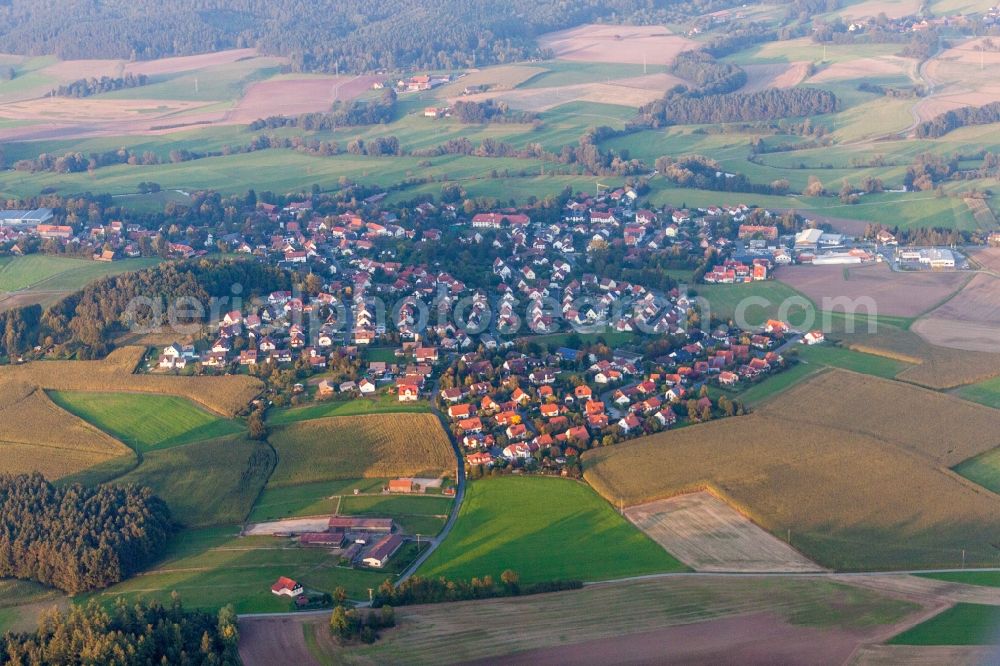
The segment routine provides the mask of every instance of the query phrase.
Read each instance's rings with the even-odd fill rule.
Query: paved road
[[[464,460],[458,443],[455,438],[451,436],[449,425],[443,413],[437,408],[435,399],[440,389],[440,380],[436,380],[432,388],[431,405],[432,412],[437,416],[451,444],[456,457],[457,469],[457,486],[451,512],[445,525],[439,534],[434,538],[428,540],[429,546],[397,579],[395,584],[398,586],[410,577],[436,549],[441,542],[447,537],[456,522],[466,489],[466,480]]]

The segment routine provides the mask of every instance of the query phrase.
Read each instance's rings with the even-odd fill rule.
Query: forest
[[[37,473],[30,475],[0,475],[0,576],[34,581],[57,588],[71,594],[107,587],[141,570],[162,552],[171,529],[170,513],[165,503],[143,487],[105,485],[91,488],[78,485],[55,487]]]
[[[44,612],[40,618],[37,631],[30,633],[8,633],[0,637],[0,663],[28,664],[176,664],[226,666],[241,664],[237,650],[238,638],[237,618],[231,606],[224,607],[216,615],[200,611],[186,611],[175,592],[169,608],[156,601],[139,600],[131,604],[119,597],[112,608],[106,609],[93,600],[86,605],[73,605],[64,613],[54,609]]]
[[[506,0],[476,4],[461,0],[439,0],[429,12],[425,0],[274,0],[265,3],[258,0],[134,0],[130,2],[94,2],[90,0],[4,0],[0,2],[0,52],[33,55],[53,54],[65,59],[108,58],[144,60],[237,48],[257,48],[264,53],[290,56],[294,68],[301,71],[358,72],[412,68],[449,69],[523,60],[543,55],[534,38],[541,33],[596,21],[660,25],[685,16],[694,16],[741,4],[732,0]]]
[[[676,124],[701,124],[773,120],[781,118],[810,116],[834,112],[839,108],[836,95],[829,91],[814,88],[768,89],[755,92],[703,96],[691,93],[681,85],[667,93],[665,97],[642,108],[633,126],[637,124],[655,128]]]

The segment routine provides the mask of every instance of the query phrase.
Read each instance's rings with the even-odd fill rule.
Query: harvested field
[[[1000,273],[1000,247],[990,247],[973,250],[969,255],[971,259],[987,270]]]
[[[278,465],[268,484],[273,487],[344,478],[415,476],[436,476],[455,471],[456,462],[450,442],[436,416],[425,413],[399,413],[393,414],[331,417],[298,422],[275,427],[269,440],[278,453]]]
[[[443,86],[437,90],[438,96],[443,97],[454,97],[462,94],[463,90],[468,87],[486,86],[489,91],[510,90],[536,76],[545,72],[545,68],[526,65],[501,65],[482,69],[471,70],[452,82]]]
[[[958,107],[970,105],[979,106],[1000,100],[1000,85],[997,81],[995,71],[1000,62],[1000,51],[981,50],[982,38],[974,38],[955,45],[928,61],[924,69],[925,76],[938,84],[934,96],[920,101],[916,107],[921,120],[928,120],[939,114]]]
[[[151,76],[175,73],[220,66],[255,57],[259,54],[255,49],[248,48],[244,49],[233,49],[196,55],[172,57],[149,61],[132,62],[127,64],[125,68],[125,73],[144,74]]]
[[[965,414],[963,405],[946,396],[881,379],[836,370],[817,375],[747,417],[727,419],[660,434],[584,454],[585,478],[608,500],[634,504],[708,488],[775,535],[791,534],[791,545],[820,564],[834,569],[854,569],[959,566],[965,547],[968,565],[976,566],[996,565],[996,551],[989,535],[1000,528],[1000,497],[970,484],[944,467],[996,445],[1000,413],[978,408]],[[963,418],[974,419],[967,429]],[[963,410],[952,418],[950,409]]]
[[[873,309],[871,314],[883,316],[916,317],[930,310],[956,292],[969,278],[969,273],[953,272],[896,272],[881,263],[865,266],[784,266],[775,271],[776,278],[806,295],[822,310],[844,311],[844,307],[824,307],[824,302],[835,303],[835,299],[857,300],[859,314],[869,314],[864,302],[870,303]]]
[[[856,666],[897,666],[902,663],[912,666],[938,666],[943,663],[953,666],[980,666],[989,663],[989,658],[995,656],[996,648],[976,646],[915,646],[893,645],[866,645],[857,651],[850,663]]]
[[[488,92],[454,97],[449,101],[484,101],[490,99],[506,101],[511,107],[527,111],[542,112],[570,102],[581,101],[628,106],[637,108],[662,97],[668,86],[660,87],[655,83],[675,78],[665,74],[654,74],[648,76],[623,79],[609,83],[588,83],[546,88],[528,88],[497,92]]]
[[[695,576],[590,586],[582,590],[514,598],[396,608],[397,627],[372,646],[358,646],[316,655],[350,663],[396,663],[435,664],[484,660],[512,663],[587,663],[588,654],[603,657],[599,663],[816,663],[826,651],[841,664],[857,644],[881,635],[922,607],[887,594],[807,577],[759,579],[739,578],[711,578]],[[241,654],[248,665],[261,664],[244,650],[243,627],[255,622],[270,623],[270,619],[241,619]],[[303,635],[301,627],[282,629],[288,632],[288,642]],[[302,618],[298,621],[326,625],[326,618]],[[802,641],[807,635],[817,641],[810,652]],[[637,659],[631,659],[625,639],[633,643]],[[612,656],[597,641],[618,648]],[[628,608],[628,613],[607,613],[608,608]],[[518,641],[509,640],[511,627],[517,627]],[[753,640],[753,632],[760,638],[771,637],[767,643]]]
[[[743,67],[747,74],[747,82],[739,91],[744,93],[755,92],[770,88],[792,88],[799,84],[807,75],[808,62],[795,62],[793,63],[756,64],[747,65]]]
[[[95,391],[156,393],[184,397],[220,415],[231,417],[243,410],[263,389],[260,380],[245,375],[192,377],[140,374],[134,372],[147,350],[140,347],[123,347],[115,350],[101,361],[38,361],[0,368],[0,386],[16,383],[39,387],[46,390],[69,391]]]
[[[809,83],[821,83],[844,80],[862,80],[868,78],[883,76],[887,77],[907,75],[914,67],[914,60],[895,56],[877,56],[831,63],[823,67],[809,79]]]
[[[921,4],[920,0],[867,0],[861,3],[849,5],[839,12],[838,16],[850,19],[872,18],[884,13],[889,19],[896,19],[917,14]]]
[[[328,112],[336,100],[346,101],[353,99],[370,88],[377,77],[371,76],[312,76],[308,77],[282,77],[256,83],[251,86],[237,104],[226,116],[227,122],[242,124],[275,115],[295,116],[306,113]]]
[[[1000,352],[1000,338],[997,334],[1000,330],[1000,278],[985,274],[977,274],[958,294],[914,323],[911,329],[931,344],[957,349],[982,352]]]
[[[702,572],[721,571],[764,572],[787,571],[821,571],[821,568],[772,535],[755,525],[723,501],[710,493],[704,491],[630,507],[625,512],[626,517],[669,552],[696,571]]]
[[[854,350],[900,360],[914,365],[897,375],[897,379],[937,389],[946,389],[984,381],[1000,375],[1000,355],[986,352],[968,351],[933,345],[915,332],[881,325],[879,331],[873,334],[859,332],[851,334],[837,333],[847,346]]]
[[[998,225],[997,219],[993,211],[986,200],[981,198],[965,198],[964,201],[969,208],[977,222],[980,224],[981,228],[990,230],[995,229]]]
[[[244,534],[252,536],[272,536],[276,534],[298,534],[308,532],[323,531],[327,529],[330,516],[324,515],[317,517],[295,518],[248,525],[243,531]]]
[[[541,47],[552,50],[557,59],[590,62],[643,63],[644,59],[649,64],[670,64],[681,51],[698,48],[698,42],[670,33],[666,27],[658,26],[599,25],[591,24],[541,35],[538,40]]]

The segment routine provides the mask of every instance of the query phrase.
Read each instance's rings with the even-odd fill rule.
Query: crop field
[[[562,479],[527,477],[501,477],[474,481],[468,488],[456,523],[449,535],[417,572],[421,575],[465,580],[490,574],[496,579],[507,568],[519,573],[523,582],[580,579],[591,581],[648,573],[683,570],[683,566],[657,544],[623,518],[585,485]],[[571,551],[567,551],[567,544],[573,544]]]
[[[109,602],[120,595],[130,600],[140,597],[168,602],[172,591],[178,591],[186,607],[213,609],[232,603],[238,613],[290,611],[292,606],[288,598],[274,596],[269,588],[279,576],[287,576],[302,583],[307,590],[331,592],[337,587],[343,585],[352,599],[367,599],[367,589],[377,587],[395,571],[365,571],[339,567],[335,558],[322,548],[304,548],[286,539],[270,537],[240,537],[236,528],[219,527],[184,531],[173,539],[163,560],[142,574],[87,597]]]
[[[119,393],[98,393],[67,391],[55,391],[50,396],[56,404],[108,433],[142,453],[183,445],[195,441],[215,438],[242,431],[243,427],[240,423],[220,418],[198,407],[185,398],[149,394]]]
[[[914,323],[911,329],[933,345],[980,352],[999,352],[1000,346],[996,334],[1000,321],[1000,279],[990,275],[981,273],[975,275],[956,295],[936,308]]]
[[[186,398],[203,407],[222,416],[233,417],[262,391],[262,382],[246,375],[190,377],[161,375],[135,374],[135,370],[145,353],[145,347],[120,347],[100,361],[38,361],[0,368],[0,386],[11,383],[36,386],[45,390],[64,391],[90,391],[151,393]]]
[[[339,650],[331,656],[360,664],[395,663],[438,664],[481,660],[503,662],[503,654],[520,663],[588,662],[589,656],[608,664],[627,653],[653,663],[667,658],[681,662],[725,661],[724,650],[738,651],[747,661],[759,654],[761,662],[800,663],[804,661],[815,663],[820,653],[832,663],[842,663],[858,643],[920,610],[919,605],[878,592],[810,578],[792,577],[768,579],[686,577],[589,586],[582,590],[515,598],[396,608],[398,627],[373,645]],[[301,640],[303,630],[294,625],[276,632]],[[509,641],[510,627],[518,627],[518,641]],[[608,608],[629,608],[629,613],[607,613]],[[769,616],[773,625],[763,621],[753,610]],[[662,631],[664,641],[653,640]],[[319,618],[302,621],[319,624]],[[762,636],[767,645],[755,643]],[[264,634],[273,640],[274,631]]]
[[[697,492],[629,507],[624,513],[629,520],[684,563],[699,572],[725,571],[730,572],[796,572],[822,570],[786,544],[757,526],[723,501],[706,492]]]
[[[809,298],[823,309],[902,317],[916,317],[930,310],[960,290],[970,278],[969,274],[960,272],[896,272],[881,264],[858,267],[830,266],[790,266],[781,268],[775,273],[778,279]]]
[[[13,474],[38,471],[50,479],[56,479],[117,458],[132,457],[132,452],[118,440],[62,409],[51,401],[45,393],[30,385],[15,382],[6,384],[3,398],[0,402],[0,455],[2,472]]]
[[[452,502],[450,498],[439,496],[398,496],[364,495],[358,496],[349,495],[342,497],[337,512],[342,515],[392,517],[400,527],[402,532],[411,535],[433,536],[440,532],[451,510]]]
[[[115,483],[135,483],[149,487],[168,504],[175,520],[189,527],[240,523],[246,519],[274,466],[274,454],[266,444],[248,440],[239,436],[232,436],[146,453],[138,467],[127,474],[115,479]]]
[[[959,603],[954,606],[918,625],[899,634],[891,639],[890,643],[898,645],[995,645],[1000,627],[1000,606],[994,606],[964,603]]]
[[[988,535],[1000,527],[1000,498],[975,488],[946,468],[968,457],[995,447],[996,416],[988,409],[967,410],[948,396],[867,376],[833,370],[818,375],[785,393],[781,401],[768,403],[749,416],[718,421],[655,435],[611,448],[590,451],[584,455],[585,477],[604,497],[630,505],[708,488],[773,534],[791,539],[790,545],[823,566],[844,570],[884,568],[960,566],[964,548],[969,566],[996,566],[999,559]],[[955,419],[939,416],[955,408]]]
[[[267,418],[269,425],[281,425],[300,421],[326,417],[389,413],[421,413],[428,412],[430,408],[428,402],[422,401],[400,403],[394,395],[383,395],[372,398],[354,398],[350,400],[334,400],[298,407],[276,409],[268,411]]]
[[[302,421],[274,427],[269,439],[278,454],[278,464],[268,486],[275,487],[346,478],[409,476],[439,476],[455,469],[456,462],[451,445],[437,418],[430,414],[401,414],[390,415],[343,416]]]

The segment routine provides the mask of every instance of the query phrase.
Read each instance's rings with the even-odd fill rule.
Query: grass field
[[[290,517],[306,516],[335,513],[343,496],[353,495],[354,490],[364,493],[379,493],[389,479],[379,478],[349,479],[317,482],[291,486],[265,488],[253,507],[247,522],[265,522]]]
[[[38,628],[36,619],[41,611],[54,607],[64,609],[68,604],[69,599],[59,591],[33,582],[9,579],[0,579],[0,632],[15,631],[32,631]]]
[[[455,469],[456,462],[450,442],[436,417],[430,414],[395,414],[384,415],[342,416],[302,421],[274,427],[269,439],[278,454],[278,464],[268,486],[278,487],[338,479],[403,476],[437,476]]]
[[[129,259],[108,263],[78,258],[34,254],[20,257],[0,257],[0,308],[7,306],[20,306],[37,303],[46,306],[56,301],[64,295],[100,278],[149,267],[159,262],[158,258]],[[14,297],[11,292],[18,292]]]
[[[848,570],[961,566],[964,548],[969,566],[996,566],[999,560],[990,535],[1000,527],[1000,498],[979,492],[946,469],[995,445],[992,436],[1000,415],[985,409],[969,410],[953,398],[903,384],[832,369],[807,380],[749,415],[680,429],[609,448],[588,451],[584,456],[585,478],[609,501],[636,504],[708,487],[773,534],[786,538],[790,531],[792,545],[823,566]]]
[[[440,532],[451,510],[452,502],[450,498],[439,496],[359,496],[347,495],[342,498],[339,505],[339,513],[343,515],[390,517],[394,519],[404,533],[412,535],[433,536]]]
[[[752,406],[758,405],[790,388],[821,369],[817,366],[804,363],[799,363],[779,373],[767,376],[763,381],[752,385],[738,393],[738,398],[747,405]]]
[[[990,587],[1000,587],[1000,571],[971,571],[964,571],[918,574],[919,576],[933,579],[970,585],[976,585]]]
[[[275,409],[268,412],[267,420],[270,425],[282,425],[312,419],[339,416],[351,416],[369,414],[394,413],[420,413],[429,412],[430,407],[425,401],[409,402],[399,402],[395,395],[380,395],[373,398],[355,398],[348,400],[334,400],[298,407]]]
[[[992,606],[964,603],[959,603],[954,606],[918,625],[892,638],[889,643],[899,645],[995,645],[1000,631],[1000,606]]]
[[[684,566],[623,518],[585,485],[561,479],[530,477],[502,477],[472,482],[466,493],[457,522],[448,537],[418,571],[420,575],[465,579],[489,574],[496,578],[507,568],[517,571],[523,582],[569,579],[598,580],[655,572],[683,570]]]
[[[695,288],[698,296],[708,300],[710,317],[724,320],[736,320],[738,325],[749,328],[761,326],[769,319],[780,319],[788,322],[794,327],[799,327],[811,320],[815,322],[818,315],[816,308],[810,301],[798,292],[781,282],[770,280],[745,284],[700,284]]]
[[[128,393],[97,393],[66,391],[53,391],[50,395],[56,404],[105,431],[142,453],[170,448],[196,441],[220,437],[242,431],[244,427],[238,422],[220,418],[179,397]]]
[[[115,483],[135,483],[149,487],[167,503],[175,520],[187,526],[203,526],[241,523],[248,515],[274,466],[274,453],[265,443],[251,441],[239,436],[230,436],[146,453],[138,467],[122,477],[115,479]]]
[[[835,367],[889,379],[894,377],[912,365],[899,360],[863,353],[840,347],[825,344],[823,345],[802,346],[798,348],[798,356],[802,361],[817,365]]]
[[[955,472],[972,481],[1000,495],[1000,448],[996,448],[961,462],[953,468]]]
[[[956,392],[962,398],[992,407],[1000,409],[1000,377],[991,379],[959,388]]]

